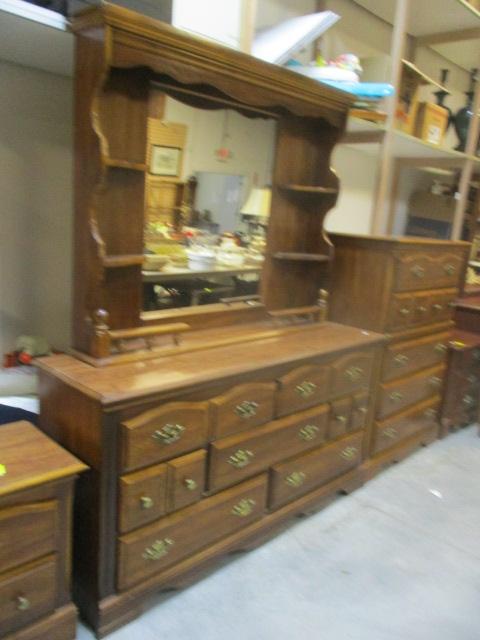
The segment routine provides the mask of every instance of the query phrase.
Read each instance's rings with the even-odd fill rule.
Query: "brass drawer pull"
[[[189,478],[185,478],[183,481],[184,486],[189,490],[192,491],[197,490],[198,486],[197,482],[193,479]]]
[[[438,303],[436,303],[432,305],[434,310],[437,311],[442,311],[444,307],[440,304]]]
[[[255,500],[247,498],[248,499],[243,499],[231,509],[231,514],[240,517],[246,517],[251,514],[256,504]]]
[[[426,418],[433,419],[437,417],[437,410],[433,408],[428,408],[430,409],[425,410],[424,415]]]
[[[236,468],[240,469],[246,467],[251,462],[254,457],[254,453],[248,450],[239,449],[238,451],[231,455],[228,459],[228,463]]]
[[[442,354],[444,354],[446,353],[448,349],[447,345],[446,345],[442,343],[437,343],[434,348],[435,352]]]
[[[472,374],[467,377],[467,381],[471,384],[478,382],[478,378],[476,375]]]
[[[358,380],[362,377],[364,373],[363,369],[357,366],[352,366],[345,371],[345,375],[349,380],[354,382]]]
[[[403,307],[399,310],[400,315],[406,316],[410,314],[410,309]]]
[[[367,414],[368,410],[368,407],[364,406],[358,408],[358,411],[363,414]]]
[[[451,265],[450,263],[443,266],[444,271],[449,275],[454,275],[456,271],[456,267],[452,264]]]
[[[359,450],[355,447],[349,446],[344,449],[340,454],[341,457],[347,460],[349,460],[353,459],[356,455],[358,451]]]
[[[235,407],[234,412],[236,415],[244,419],[250,418],[256,415],[258,406],[259,406],[257,402],[245,400]]]
[[[180,439],[182,435],[185,430],[185,427],[179,424],[166,424],[163,428],[154,432],[152,436],[155,440],[159,441],[160,443],[168,445],[176,442]]]
[[[398,434],[397,430],[393,427],[388,427],[383,430],[383,434],[387,437],[393,439],[395,439],[396,438]]]
[[[148,496],[141,496],[140,499],[140,504],[141,508],[146,510],[150,509],[154,506],[154,502],[152,498]]]
[[[174,541],[170,538],[165,538],[160,540],[156,540],[151,547],[147,547],[142,554],[142,558],[146,560],[152,561],[156,561],[167,555],[171,546],[174,545]]]
[[[303,440],[308,442],[313,440],[317,437],[320,430],[316,425],[306,425],[299,430],[299,438]]]
[[[424,306],[419,306],[418,309],[421,313],[426,313],[428,310],[428,308]]]
[[[462,401],[465,405],[469,407],[474,405],[475,403],[475,399],[470,395],[465,395],[462,400]]]
[[[442,378],[441,378],[437,376],[433,376],[428,379],[429,384],[437,388],[441,386],[442,384]]]
[[[415,276],[419,278],[423,278],[425,275],[425,268],[419,265],[415,265],[411,267],[411,271]]]
[[[31,605],[29,599],[23,596],[18,596],[16,599],[16,609],[19,611],[26,611],[30,609]]]
[[[336,415],[335,418],[335,420],[343,424],[345,424],[347,421],[347,417],[343,415]]]
[[[285,483],[294,488],[298,488],[304,484],[306,477],[306,473],[302,472],[295,471],[285,478]]]
[[[398,354],[394,359],[395,364],[399,366],[404,366],[408,364],[409,362],[409,357],[405,355],[401,354]]]
[[[317,387],[315,383],[307,381],[305,381],[300,384],[296,386],[295,391],[303,398],[307,398],[314,394]]]
[[[404,394],[400,392],[396,391],[394,392],[393,392],[389,395],[389,399],[395,402],[398,402],[404,399]]]

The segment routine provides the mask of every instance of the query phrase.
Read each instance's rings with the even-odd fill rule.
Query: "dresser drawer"
[[[323,402],[327,399],[329,391],[330,369],[329,365],[308,365],[295,369],[279,379],[279,388],[277,393],[276,406],[276,413],[279,417],[287,415]]]
[[[366,427],[366,423],[368,411],[369,400],[369,396],[366,392],[354,395],[352,403],[352,411],[350,425],[350,431],[354,431],[362,429]]]
[[[455,289],[441,291],[432,295],[430,299],[430,305],[429,322],[439,322],[451,319],[453,315],[453,304],[457,296],[457,290]]]
[[[283,463],[275,465],[271,472],[271,490],[269,502],[269,508],[274,509],[308,492],[359,465],[362,458],[362,442],[363,434],[359,433],[345,437],[333,443]]]
[[[444,367],[440,365],[436,367],[430,368],[413,375],[380,385],[379,400],[379,407],[377,413],[377,418],[381,419],[391,414],[398,412],[407,407],[439,393],[443,385]]]
[[[202,447],[207,443],[209,423],[209,408],[207,402],[192,403],[188,402],[174,402],[146,412],[121,424],[122,465],[124,470],[132,470],[150,465]]]
[[[465,265],[465,256],[464,251],[460,254],[449,251],[444,251],[432,257],[432,263],[430,271],[435,286],[442,287],[456,287],[460,286],[464,271]]]
[[[167,468],[165,464],[160,464],[141,471],[129,474],[120,478],[119,485],[119,532],[124,533],[149,523],[166,513],[167,495]]]
[[[262,517],[266,505],[267,476],[265,474],[212,497],[202,500],[197,504],[165,517],[153,525],[119,538],[118,574],[117,585],[119,590],[123,590],[195,553],[205,547]]]
[[[184,456],[167,462],[168,472],[168,510],[172,511],[180,509],[196,502],[201,499],[202,495],[205,490],[206,476],[206,465],[207,455],[205,450],[200,450]]]
[[[388,309],[386,324],[386,329],[390,331],[407,329],[409,325],[413,323],[414,311],[414,306],[415,300],[412,294],[396,294],[392,295]]]
[[[226,393],[211,400],[212,435],[214,439],[220,438],[270,422],[274,416],[274,400],[276,384],[272,383],[250,383],[237,386]]]
[[[394,255],[395,264],[394,269],[394,291],[409,291],[432,288],[445,287],[454,287],[459,286],[464,264],[464,253],[458,254],[448,251],[429,253],[415,251],[401,252]]]
[[[339,358],[332,363],[331,390],[331,395],[336,396],[349,394],[358,391],[367,389],[370,381],[374,359],[374,354],[371,352],[354,352]]]
[[[373,453],[377,454],[421,430],[430,426],[438,426],[438,412],[440,400],[437,395],[436,397],[420,404],[411,407],[394,418],[387,419],[381,422],[375,423],[373,441]]]
[[[388,381],[416,371],[420,369],[442,363],[445,359],[448,348],[448,343],[450,336],[450,332],[444,332],[417,339],[388,346],[385,353],[382,377],[383,381]]]
[[[58,503],[54,500],[8,507],[0,510],[0,573],[41,557],[56,550],[57,541],[58,513]]]
[[[320,405],[319,407],[291,416],[274,421],[263,427],[218,441],[211,444],[209,472],[209,491],[215,491],[244,479],[266,469],[274,463],[303,451],[317,446],[325,440],[327,428],[329,411],[328,405]]]
[[[328,437],[330,440],[335,439],[345,434],[349,430],[350,426],[352,406],[352,399],[348,397],[340,400],[334,401],[330,404],[330,411],[328,433]]]
[[[51,558],[31,565],[27,568],[10,572],[0,577],[0,633],[2,637],[19,629],[50,613],[55,609],[56,601],[56,589],[57,569],[55,560]]]

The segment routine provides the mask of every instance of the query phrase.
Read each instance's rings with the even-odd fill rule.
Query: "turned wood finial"
[[[317,303],[320,308],[320,314],[319,321],[322,322],[326,321],[328,313],[328,304],[329,292],[324,289],[319,289],[319,295]]]
[[[109,320],[109,313],[104,309],[97,309],[92,313],[93,319],[93,324],[95,328],[95,333],[101,333],[108,330],[109,328],[108,324]]]
[[[103,309],[97,309],[92,313],[92,317],[94,330],[92,349],[92,355],[98,358],[107,357],[110,353],[110,345],[111,341],[108,322],[109,322],[109,313]]]

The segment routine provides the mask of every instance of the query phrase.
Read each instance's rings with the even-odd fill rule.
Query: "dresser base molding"
[[[45,617],[23,629],[5,637],[4,640],[73,640],[76,638],[76,630],[77,612],[74,605],[70,604],[57,610],[52,614]]]
[[[439,426],[431,426],[416,433],[412,436],[404,440],[396,446],[390,448],[378,455],[365,462],[362,467],[364,471],[365,475],[364,481],[366,482],[385,469],[395,463],[399,462],[414,452],[422,446],[427,446],[436,440],[439,435]]]
[[[100,602],[98,612],[85,621],[95,630],[96,638],[103,638],[125,624],[142,614],[144,601],[157,592],[183,588],[194,582],[203,575],[214,568],[214,562],[223,556],[232,553],[250,550],[266,541],[278,533],[279,529],[288,525],[292,518],[310,514],[331,502],[336,495],[349,493],[364,484],[364,473],[361,466],[271,513],[267,513],[263,518],[178,563],[162,572],[119,594],[105,598]],[[93,613],[93,607],[79,603],[86,617],[89,610]]]

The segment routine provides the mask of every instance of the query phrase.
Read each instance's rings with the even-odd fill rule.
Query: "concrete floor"
[[[252,552],[235,556],[206,578],[184,591],[153,598],[149,609],[137,620],[109,636],[111,640],[480,640],[480,441],[474,428],[470,427],[419,451],[403,462],[390,468],[350,496],[340,498],[327,508],[310,517],[301,519],[275,539]],[[90,640],[94,636],[80,625],[77,639]]]

